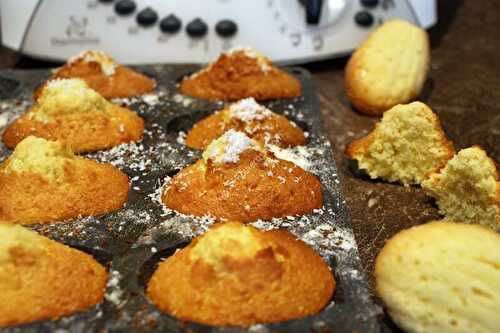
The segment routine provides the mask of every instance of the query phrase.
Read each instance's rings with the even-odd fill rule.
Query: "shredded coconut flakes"
[[[271,111],[265,107],[257,103],[254,98],[247,98],[239,101],[230,105],[229,110],[232,118],[236,118],[244,122],[248,122],[256,120],[262,120],[267,118],[272,115]]]
[[[254,146],[253,141],[247,136],[244,133],[233,130],[229,130],[223,135],[219,139],[215,140],[208,146],[203,154],[205,160],[211,159],[210,160],[220,163],[235,163],[239,161],[239,155],[244,151]]]

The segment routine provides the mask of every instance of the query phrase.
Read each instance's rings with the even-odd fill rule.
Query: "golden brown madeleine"
[[[298,214],[306,214],[323,205],[323,198],[321,186],[319,180],[313,175],[290,162],[276,158],[273,154],[265,150],[256,142],[250,139],[243,133],[230,130],[220,138],[212,142],[203,153],[203,158],[179,172],[164,189],[162,196],[163,203],[168,207],[179,212],[198,216],[209,215],[221,219],[237,220],[244,222]]]
[[[484,224],[500,232],[500,178],[494,161],[488,157],[485,151],[478,146],[474,146],[459,151],[442,169],[433,173],[422,183],[422,187],[426,193],[435,199],[441,213],[447,219],[459,222]]]
[[[108,55],[101,51],[86,51],[71,59],[54,73],[51,79],[64,78],[80,78],[84,80],[90,88],[94,90],[107,99],[128,97],[145,94],[152,91],[155,87],[155,81],[146,76],[118,63]],[[35,93],[35,99],[37,99],[40,92],[43,88],[43,84]]]
[[[56,319],[62,316],[89,309],[102,301],[107,279],[107,273],[104,267],[87,254],[51,240],[25,228],[0,222],[0,327],[22,324],[40,320]]]
[[[184,94],[204,99],[233,101],[249,97],[253,97],[257,100],[268,100],[273,99],[297,97],[301,95],[301,89],[300,82],[291,75],[276,67],[266,58],[251,48],[244,48],[238,47],[226,53],[222,53],[216,62],[190,76],[183,79],[180,85],[180,91]]]
[[[357,160],[359,168],[365,170],[372,179],[380,178],[392,182],[398,182],[406,186],[413,184],[420,184],[429,174],[438,170],[454,155],[453,145],[446,137],[438,117],[431,109],[421,102],[414,102],[406,105],[398,105],[387,111],[376,125],[374,130],[365,137],[354,141],[347,146],[346,155],[351,158]]]
[[[236,222],[229,222],[216,225],[203,235],[196,238],[186,247],[159,264],[148,285],[147,292],[149,299],[161,310],[181,319],[212,325],[236,325],[243,326],[259,323],[276,322],[298,318],[317,313],[329,302],[336,287],[333,275],[324,261],[307,245],[285,230],[260,231],[252,227]]]
[[[358,48],[350,58],[346,68],[345,79],[345,85],[348,98],[357,110],[368,115],[380,115],[395,105],[407,103],[419,96],[425,81],[430,61],[429,43],[426,31],[406,21],[396,19],[388,21],[375,30]]]
[[[304,133],[296,124],[285,117],[277,114],[256,102],[254,98],[247,98],[232,104],[231,105],[196,123],[186,136],[186,146],[197,149],[204,149],[209,144],[230,129],[243,132],[251,138],[263,144],[270,144],[285,148],[306,144],[307,142]]]
[[[416,333],[443,333],[470,332],[497,333],[500,326],[500,253],[500,234],[479,225],[470,225],[441,221],[425,224],[401,231],[388,241],[376,259],[375,268],[376,292],[387,306],[389,313],[394,320],[405,332]]]
[[[128,177],[119,170],[110,164],[100,163],[80,157],[74,155],[71,150],[62,144],[31,136],[22,141],[10,157],[0,165],[0,219],[12,223],[27,224],[46,223],[58,220],[66,220],[82,216],[97,215],[113,211],[122,207],[127,200],[129,186]]]
[[[86,152],[109,148],[127,142],[141,140],[143,135],[144,127],[144,121],[134,112],[126,108],[115,105],[106,100],[96,92],[88,87],[82,79],[58,79],[49,81],[42,91],[37,103],[29,111],[9,125],[3,134],[3,140],[6,146],[11,149],[29,135],[33,135],[49,139],[62,141],[70,145],[75,152]]]

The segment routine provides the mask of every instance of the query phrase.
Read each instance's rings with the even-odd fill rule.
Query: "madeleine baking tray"
[[[340,180],[320,114],[319,105],[310,76],[305,70],[298,68],[287,69],[301,81],[304,93],[299,98],[273,101],[265,104],[274,111],[285,115],[304,129],[308,135],[309,145],[276,152],[279,157],[291,160],[319,177],[324,191],[325,206],[305,216],[290,216],[269,221],[257,221],[252,224],[261,229],[285,228],[312,246],[331,267],[337,284],[335,294],[329,305],[317,315],[279,323],[254,325],[246,328],[228,327],[219,328],[181,321],[159,311],[145,298],[145,286],[159,262],[187,244],[193,237],[206,231],[214,221],[210,216],[200,217],[187,216],[165,208],[160,201],[161,187],[182,168],[195,162],[200,156],[200,152],[186,147],[183,143],[184,135],[195,122],[221,107],[223,103],[204,101],[179,94],[177,84],[182,77],[197,70],[197,66],[181,65],[138,66],[139,70],[156,79],[158,84],[154,93],[136,98],[113,100],[132,109],[145,119],[146,131],[142,142],[125,144],[106,151],[87,154],[89,158],[113,164],[129,175],[131,183],[128,202],[118,211],[100,216],[82,218],[74,221],[37,225],[31,227],[42,234],[91,254],[109,269],[109,278],[104,301],[92,309],[53,321],[49,320],[0,330],[4,332],[252,332],[260,333],[273,332],[379,332],[378,318],[382,311],[373,303],[361,270],[359,256],[342,193]],[[0,131],[30,106],[34,89],[51,74],[48,70],[0,71]],[[0,162],[11,152],[0,144]]]

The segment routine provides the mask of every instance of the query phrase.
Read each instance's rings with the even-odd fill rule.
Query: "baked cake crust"
[[[273,65],[270,61],[253,50],[246,48],[238,48],[226,53],[221,54],[217,61],[193,75],[184,78],[180,84],[180,90],[183,94],[203,99],[233,101],[249,97],[254,97],[257,101],[265,100],[296,97],[300,96],[301,92],[300,82],[291,75]]]
[[[217,112],[197,122],[187,134],[185,143],[188,147],[199,149],[204,149],[209,144],[230,129],[243,132],[253,139],[263,144],[270,144],[285,148],[306,144],[307,141],[303,131],[295,124],[282,115],[279,115],[256,103],[253,98],[248,98],[240,101]],[[242,112],[243,116],[239,115],[240,109]]]
[[[393,19],[386,22],[375,30],[369,36],[358,48],[349,59],[345,71],[345,85],[347,96],[357,110],[367,115],[378,116],[398,104],[408,103],[418,97],[425,82],[426,76],[430,61],[429,41],[426,31],[417,26],[403,20]]]
[[[38,115],[44,104],[38,103],[7,127],[3,134],[3,141],[8,148],[12,149],[21,141],[28,136],[33,135],[51,140],[58,140],[63,141],[70,145],[75,152],[87,152],[110,148],[123,143],[141,140],[143,135],[145,121],[134,112],[126,108],[109,103],[103,99],[98,106],[87,106],[92,109],[82,112],[66,112],[64,104],[60,103],[54,105],[50,119],[41,119]],[[51,96],[47,98],[49,104],[51,99],[60,97],[65,92],[58,92],[55,97]]]
[[[118,98],[125,98],[145,94],[154,90],[155,86],[155,81],[140,73],[130,68],[117,63],[107,55],[99,51],[87,51],[77,56],[56,71],[50,79],[75,78],[81,78],[87,83],[89,87],[101,94],[105,99]],[[45,83],[35,91],[35,100],[37,100],[41,90],[44,88]],[[99,61],[104,58],[106,63],[102,66]]]
[[[129,182],[126,175],[110,164],[100,163],[80,157],[72,156],[60,159],[57,166],[47,164],[44,168],[44,173],[30,169],[15,171],[9,166],[13,157],[10,157],[0,165],[0,219],[13,223],[25,224],[48,223],[54,221],[67,220],[81,216],[99,215],[119,209],[124,205],[128,197]],[[25,140],[30,140],[34,137],[30,137]],[[43,159],[39,164],[44,163]],[[56,175],[51,177],[51,173]]]
[[[375,272],[376,292],[385,303],[392,318],[405,332],[416,333],[474,332],[492,333],[497,332],[500,325],[500,318],[498,314],[500,310],[500,234],[480,225],[469,225],[447,221],[431,221],[431,222],[402,231],[387,241],[377,258],[375,264]]]
[[[236,220],[246,222],[262,219],[308,213],[315,209],[323,206],[323,195],[319,180],[313,175],[290,162],[276,158],[272,153],[253,149],[245,149],[239,155],[237,159],[227,163],[219,163],[212,160],[203,158],[179,172],[166,186],[162,195],[162,201],[167,207],[182,213],[199,216],[208,215],[221,219]],[[224,136],[235,132],[230,130]]]
[[[104,294],[107,278],[107,273],[104,267],[97,262],[89,255],[41,236],[20,226],[15,226],[0,222],[0,256],[0,327],[22,324],[45,319],[54,319],[80,311],[86,310],[102,301]]]
[[[326,305],[331,298],[335,288],[335,282],[333,275],[324,261],[307,245],[285,230],[262,231],[232,221],[214,226],[205,234],[196,238],[186,247],[159,264],[148,285],[147,292],[149,299],[161,310],[181,319],[212,325],[236,325],[243,326],[259,323],[275,322],[298,318],[317,313]],[[228,233],[222,235],[218,231]],[[250,230],[240,230],[246,227]]]

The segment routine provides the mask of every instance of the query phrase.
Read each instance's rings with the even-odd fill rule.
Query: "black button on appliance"
[[[169,33],[175,33],[179,31],[182,25],[182,23],[180,19],[176,16],[172,14],[160,20],[160,29],[162,32]]]
[[[131,0],[121,0],[115,4],[115,10],[118,15],[128,15],[134,12],[136,8],[137,7],[135,2]]]
[[[151,7],[147,7],[139,12],[136,18],[137,23],[142,26],[150,26],[154,24],[158,19],[158,15]]]
[[[374,18],[372,14],[370,12],[366,11],[360,11],[355,15],[354,19],[357,24],[363,27],[367,27],[371,26],[374,22]]]
[[[203,37],[208,31],[208,27],[206,23],[199,18],[197,18],[192,21],[186,26],[186,31],[189,36],[194,37]]]
[[[373,8],[377,6],[379,2],[378,0],[362,0],[360,1],[362,5],[363,6],[369,8]]]
[[[317,25],[319,24],[322,10],[323,2],[322,0],[308,0],[305,7],[306,9],[306,20],[307,24],[312,25]]]
[[[218,35],[222,37],[230,37],[236,34],[236,33],[238,29],[236,23],[231,20],[224,19],[226,20],[222,20],[217,23],[215,29]]]

